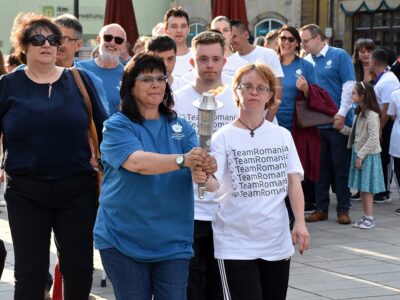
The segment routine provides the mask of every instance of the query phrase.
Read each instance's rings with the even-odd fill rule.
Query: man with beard
[[[82,26],[78,19],[74,16],[70,14],[64,14],[55,18],[54,21],[57,24],[61,31],[63,36],[63,44],[58,48],[57,53],[57,60],[56,65],[65,67],[69,68],[74,66],[80,68],[79,62],[74,60],[76,54],[82,46],[82,35],[83,31]],[[86,73],[92,81],[94,85],[105,110],[108,112],[109,106],[106,95],[104,90],[102,81],[95,74],[91,72],[86,70]]]
[[[102,80],[104,88],[106,92],[107,98],[109,105],[109,113],[110,115],[117,111],[120,103],[120,97],[119,92],[124,65],[121,64],[119,59],[122,47],[125,47],[126,35],[125,30],[118,24],[114,23],[105,26],[101,29],[96,39],[99,46],[99,53],[96,58],[80,62],[80,66],[84,69],[92,72],[98,76]]]

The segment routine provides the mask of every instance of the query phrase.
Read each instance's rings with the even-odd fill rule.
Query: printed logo
[[[302,70],[300,69],[298,69],[294,72],[296,73],[296,77],[297,77],[302,75]]]
[[[182,133],[183,127],[178,123],[176,123],[171,126],[171,127],[173,131],[172,138],[173,139],[177,140],[181,140],[183,139],[185,135]]]
[[[332,60],[331,59],[327,61],[326,64],[325,69],[329,69],[332,68]]]

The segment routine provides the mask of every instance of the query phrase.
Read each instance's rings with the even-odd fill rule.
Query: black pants
[[[7,252],[5,248],[4,243],[1,239],[0,242],[0,280],[4,269],[5,263]]]
[[[392,178],[392,173],[390,161],[391,161],[391,157],[389,153],[390,142],[392,129],[394,123],[392,119],[389,119],[385,125],[382,130],[381,147],[382,148],[381,155],[381,159],[384,178],[385,188],[386,186],[386,192],[382,192],[388,194],[390,193],[390,185]]]
[[[211,221],[201,221],[195,220],[194,229],[194,242],[193,247],[195,256],[190,260],[189,267],[189,276],[187,294],[189,300],[218,300],[223,299],[222,288],[219,274],[217,261],[214,257],[213,233],[212,228]]]
[[[15,300],[43,300],[49,268],[49,253],[51,230],[54,229],[55,241],[58,252],[61,272],[63,277],[64,291],[64,300],[87,300],[91,289],[93,268],[93,243],[92,234],[96,211],[95,206],[94,191],[95,183],[93,175],[77,175],[55,180],[45,180],[24,176],[14,176],[9,178],[5,195],[7,205],[10,227],[13,241],[15,258]]]
[[[348,137],[343,135],[334,129],[320,129],[321,146],[320,169],[320,178],[315,184],[315,197],[317,209],[328,213],[330,201],[329,190],[332,181],[330,176],[334,175],[335,183],[335,190],[337,198],[337,212],[348,212],[350,205],[350,191],[348,185],[349,168],[350,164],[351,153],[347,147],[347,143]]]
[[[270,262],[260,259],[254,260],[218,260],[222,282],[224,297],[227,300],[282,300],[286,299],[289,277],[290,259]]]
[[[394,170],[398,185],[400,186],[400,158],[398,157],[393,157],[394,161]]]

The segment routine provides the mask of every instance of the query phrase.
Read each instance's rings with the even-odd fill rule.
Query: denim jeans
[[[102,262],[106,272],[113,286],[116,300],[150,300],[153,294],[155,300],[186,300],[186,293],[188,277],[188,271],[189,259],[180,259],[155,262],[141,262],[133,259],[125,255],[114,248],[109,248],[100,250]]]

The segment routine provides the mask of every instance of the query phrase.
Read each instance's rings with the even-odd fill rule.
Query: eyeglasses
[[[47,37],[43,35],[34,35],[30,37],[29,37],[28,41],[34,46],[43,46],[48,40],[49,45],[52,46],[60,46],[62,42],[61,36],[60,35],[52,34],[53,35],[48,35]]]
[[[271,91],[269,87],[258,85],[259,86],[254,86],[250,84],[241,84],[237,86],[237,89],[241,90],[248,93],[252,92],[254,89],[260,94],[266,94],[270,92]]]
[[[293,37],[280,36],[279,39],[282,41],[280,42],[284,42],[289,41],[287,42],[292,43],[296,41],[297,40]]]
[[[162,76],[155,76],[157,77],[151,76],[139,76],[135,79],[138,80],[145,84],[152,84],[153,82],[162,83],[166,83],[168,76],[160,75]]]
[[[307,44],[310,40],[317,38],[316,37],[312,37],[310,38],[305,40],[301,40],[302,45],[303,44]]]
[[[109,42],[111,42],[114,38],[115,43],[119,45],[120,45],[125,41],[124,38],[118,37],[120,36],[115,36],[107,34],[103,35],[103,37],[104,41]]]
[[[81,39],[77,38],[72,38],[68,36],[63,36],[62,40],[64,44],[64,42],[73,41],[77,41]]]

